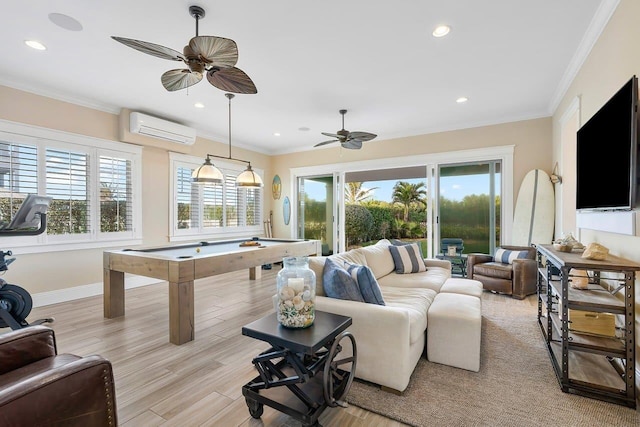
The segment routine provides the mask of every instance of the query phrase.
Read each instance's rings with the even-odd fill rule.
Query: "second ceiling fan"
[[[350,149],[360,149],[363,142],[369,141],[377,137],[377,135],[372,133],[359,131],[350,132],[344,128],[344,116],[347,112],[346,108],[338,111],[342,116],[342,129],[336,132],[335,134],[322,132],[321,134],[329,137],[336,138],[316,144],[314,147],[318,147],[336,142],[340,142],[343,148]]]

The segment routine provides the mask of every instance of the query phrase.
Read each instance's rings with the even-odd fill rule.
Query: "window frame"
[[[223,225],[219,227],[204,227],[204,219],[202,197],[202,188],[198,192],[198,226],[186,229],[177,228],[177,220],[178,216],[177,205],[178,167],[194,169],[202,165],[204,157],[200,157],[170,152],[170,190],[169,237],[169,241],[185,241],[197,238],[202,240],[253,236],[262,235],[264,231],[262,222],[265,202],[264,187],[260,189],[260,203],[257,211],[259,215],[256,226],[227,226],[227,216],[226,209],[223,209]],[[215,159],[215,165],[225,173],[230,171],[239,173],[246,169],[245,164]],[[239,220],[246,216],[246,202],[237,213]],[[264,170],[254,167],[253,170],[264,180]],[[225,187],[223,191],[223,204],[226,199],[228,192],[225,179]]]
[[[91,207],[89,215],[90,229],[88,233],[74,234],[48,235],[46,232],[36,236],[3,236],[3,247],[11,247],[14,252],[22,254],[109,247],[124,245],[138,245],[142,243],[142,229],[141,225],[142,213],[142,147],[124,143],[25,124],[0,120],[0,139],[9,143],[34,145],[37,149],[38,164],[37,168],[38,194],[46,194],[46,148],[83,152],[89,156],[88,171],[88,195]],[[131,193],[133,198],[131,217],[132,230],[123,232],[113,232],[105,233],[100,231],[100,195],[99,182],[100,156],[119,158],[131,161]]]

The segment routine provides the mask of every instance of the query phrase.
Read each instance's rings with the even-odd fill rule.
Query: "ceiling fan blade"
[[[341,135],[330,133],[322,132],[321,134],[326,136],[334,138],[338,138],[339,140],[340,136]]]
[[[175,50],[156,44],[148,42],[114,36],[111,37],[111,38],[127,46],[144,53],[164,59],[180,61],[187,61],[183,54]]]
[[[360,149],[362,146],[362,141],[357,139],[353,139],[349,140],[345,141],[347,142],[342,143],[342,147],[346,149]]]
[[[227,38],[212,36],[198,36],[190,39],[189,46],[196,55],[200,56],[203,61],[212,66],[220,68],[227,68],[234,67],[238,60],[238,50],[236,42]]]
[[[339,140],[335,139],[337,140],[330,140],[319,143],[313,146],[316,147],[317,147],[325,145],[336,142],[339,142]]]
[[[257,94],[257,89],[249,76],[237,67],[232,67],[219,70],[215,68],[207,72],[207,79],[212,85],[226,92],[229,92],[243,94]]]
[[[202,74],[190,71],[189,69],[176,69],[165,72],[161,77],[161,80],[164,87],[169,91],[174,91],[186,88],[195,84],[202,80]]]
[[[377,135],[375,134],[370,133],[366,132],[357,131],[355,132],[350,132],[348,136],[347,140],[352,140],[369,141],[377,137]]]

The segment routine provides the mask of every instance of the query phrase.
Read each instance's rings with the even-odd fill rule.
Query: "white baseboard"
[[[33,307],[39,307],[85,298],[103,294],[103,282],[89,284],[53,291],[32,294]],[[125,284],[125,288],[128,289],[164,282],[162,280],[140,276],[130,276],[126,275]]]

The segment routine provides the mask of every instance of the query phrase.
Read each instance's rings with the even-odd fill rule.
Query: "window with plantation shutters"
[[[38,164],[37,153],[37,147],[33,145],[15,143],[0,140],[0,221],[3,223],[9,223],[28,193],[37,193],[37,168]]]
[[[0,122],[0,225],[10,221],[28,194],[38,194],[53,197],[48,210],[46,232],[35,236],[3,236],[4,243],[13,247],[20,247],[24,253],[110,246],[115,242],[139,244],[141,238],[139,222],[141,217],[140,188],[141,173],[140,168],[141,148],[126,144],[9,122]]]
[[[133,228],[133,199],[132,176],[132,160],[107,156],[99,156],[99,191],[100,213],[100,231],[104,233],[109,232],[118,232],[131,231]]]
[[[53,197],[48,213],[47,234],[53,235],[60,234],[83,234],[89,232],[92,226],[90,216],[91,202],[89,192],[89,156],[85,153],[47,148],[45,156],[45,174],[46,180],[45,195]]]
[[[200,238],[208,237],[215,238],[231,234],[240,235],[257,235],[262,233],[262,188],[236,187],[236,176],[244,170],[244,165],[238,165],[219,161],[215,164],[224,174],[224,185],[205,185],[192,183],[191,173],[202,164],[202,159],[175,153],[171,153],[172,175],[172,196],[174,201],[171,213],[172,229],[172,237],[185,238],[196,235]]]
[[[185,167],[178,167],[176,174],[176,198],[177,224],[177,228],[182,229],[190,229],[197,228],[199,220],[198,203],[198,190],[197,186],[193,185],[191,181],[191,177],[192,169]]]

